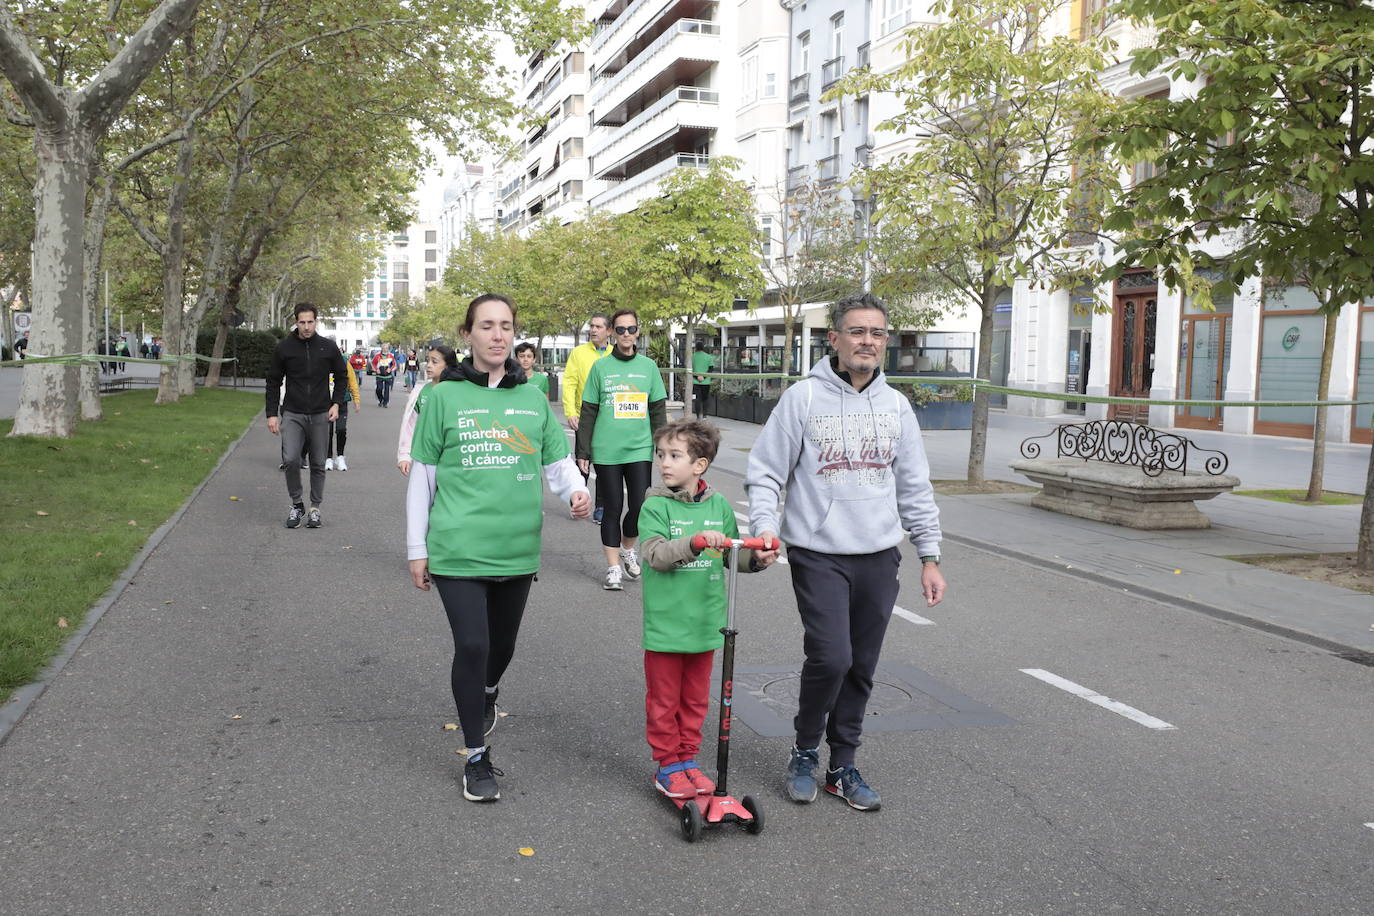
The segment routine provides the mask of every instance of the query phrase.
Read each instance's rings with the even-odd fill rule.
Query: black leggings
[[[341,408],[338,419],[331,426],[331,434],[329,444],[328,457],[332,458],[336,455],[335,448],[337,442],[337,455],[346,455],[348,407],[346,402]]]
[[[598,489],[604,500],[604,507],[601,528],[603,546],[611,548],[620,547],[622,536],[634,538],[638,536],[638,515],[651,481],[652,461],[640,461],[621,464],[594,464],[598,480]],[[622,497],[628,493],[628,502],[623,504]],[[621,520],[622,508],[625,513],[623,525]]]
[[[497,686],[512,658],[533,575],[500,580],[461,578],[431,575],[449,621],[454,641],[454,653],[451,669],[451,686],[466,746],[475,748],[485,744],[483,717],[485,686]]]

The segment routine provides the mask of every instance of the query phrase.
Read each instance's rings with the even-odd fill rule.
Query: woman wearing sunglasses
[[[584,389],[575,447],[578,466],[584,474],[594,464],[604,504],[600,533],[607,563],[603,589],[622,590],[622,578],[639,579],[640,566],[637,554],[638,515],[651,479],[654,431],[666,422],[666,394],[657,364],[636,350],[639,328],[636,312],[623,308],[611,316],[614,346],[609,356],[592,363]]]

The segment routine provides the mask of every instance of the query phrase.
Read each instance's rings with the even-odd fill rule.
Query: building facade
[[[356,347],[369,347],[377,343],[378,334],[391,315],[393,303],[410,298],[422,298],[428,288],[437,284],[442,276],[442,264],[440,260],[439,227],[438,223],[427,222],[415,224],[388,237],[373,273],[366,281],[351,309],[343,314],[320,320],[319,332],[335,339],[341,349],[347,352]]]

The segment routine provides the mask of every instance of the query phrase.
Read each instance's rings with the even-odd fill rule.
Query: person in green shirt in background
[[[694,415],[699,419],[704,419],[707,411],[707,403],[710,391],[710,380],[699,374],[694,376]],[[715,358],[703,342],[697,341],[692,358],[692,369],[694,373],[702,373],[711,372],[715,366]]]
[[[584,386],[592,365],[597,361],[609,355],[613,348],[609,340],[611,333],[609,316],[601,313],[591,315],[588,324],[588,341],[574,348],[565,361],[561,390],[561,398],[565,419],[570,429],[576,431],[580,422]],[[591,520],[598,525],[602,523],[604,502],[599,479],[594,494],[596,504]],[[589,480],[590,472],[584,472],[584,478]]]
[[[437,589],[453,634],[454,654],[449,677],[468,754],[463,777],[464,797],[473,802],[493,802],[501,797],[486,735],[495,724],[498,684],[512,658],[531,583],[540,566],[543,499],[540,471],[554,493],[569,504],[574,518],[590,515],[591,498],[568,454],[566,437],[545,395],[526,383],[521,368],[509,357],[515,322],[515,307],[504,295],[484,294],[471,301],[461,330],[470,345],[471,356],[441,373],[436,382],[421,389],[407,492],[407,552],[412,583],[421,590]]]
[[[645,568],[642,594],[644,666],[646,682],[646,736],[658,768],[653,781],[658,792],[675,799],[714,792],[715,784],[701,772],[695,760],[702,738],[702,726],[708,711],[714,651],[722,644],[728,609],[721,547],[740,535],[732,505],[701,478],[718,452],[721,435],[715,426],[701,421],[678,420],[661,427],[654,435],[655,459],[665,486],[649,490],[641,510],[639,524]],[[736,552],[738,570],[756,573],[773,560],[759,561],[751,551]],[[699,552],[690,544],[694,535],[704,536],[708,547]]]
[[[620,309],[611,317],[616,343],[609,357],[593,362],[585,387],[576,438],[577,465],[585,475],[594,464],[604,505],[600,534],[607,562],[603,589],[622,590],[622,578],[639,579],[641,570],[636,549],[639,510],[651,481],[653,445],[652,432],[666,423],[666,393],[657,364],[636,351],[640,325],[633,309]]]
[[[515,346],[514,354],[524,373],[528,383],[540,389],[547,399],[549,392],[549,383],[548,376],[542,372],[538,372],[533,369],[536,359],[536,349],[533,343],[526,341]]]

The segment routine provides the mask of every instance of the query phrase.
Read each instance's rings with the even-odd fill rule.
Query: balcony
[[[607,132],[590,143],[588,151],[593,161],[593,174],[597,177],[618,177],[611,173],[636,155],[684,129],[709,132],[720,126],[719,92],[695,87],[677,87],[612,132]]]
[[[872,145],[864,144],[855,148],[855,166],[858,168],[868,168],[872,163]]]
[[[709,167],[711,156],[691,153],[677,153],[622,181],[617,181],[590,200],[591,209],[611,208],[616,212],[626,212],[635,208],[639,203],[655,194],[657,190],[657,182],[679,168],[694,168],[703,169]]]
[[[788,197],[794,194],[806,184],[809,180],[809,167],[804,165],[789,167],[785,182],[785,192]]]
[[[523,188],[526,179],[521,175],[503,187],[500,192],[499,197],[502,201],[514,194]]]
[[[821,86],[822,93],[828,91],[846,72],[844,56],[839,56],[827,61],[822,65]]]
[[[598,110],[612,110],[630,95],[635,85],[632,76],[642,83],[648,82],[680,60],[692,60],[705,63],[719,63],[722,55],[719,24],[710,21],[685,19],[678,21],[636,56],[622,69],[609,78],[599,79],[591,92],[591,105]]]
[[[857,49],[855,66],[860,69],[868,67],[870,63],[870,43],[866,42]]]
[[[791,78],[789,86],[789,105],[799,105],[809,101],[809,92],[810,74],[805,74]]]
[[[608,67],[614,72],[635,55],[645,42],[654,40],[665,25],[681,19],[715,19],[714,11],[719,0],[633,0],[615,19],[596,30],[591,40],[590,50],[599,71]]]
[[[836,154],[817,161],[817,175],[818,183],[822,185],[832,184],[840,178],[840,172],[842,165],[842,160],[840,154]]]

